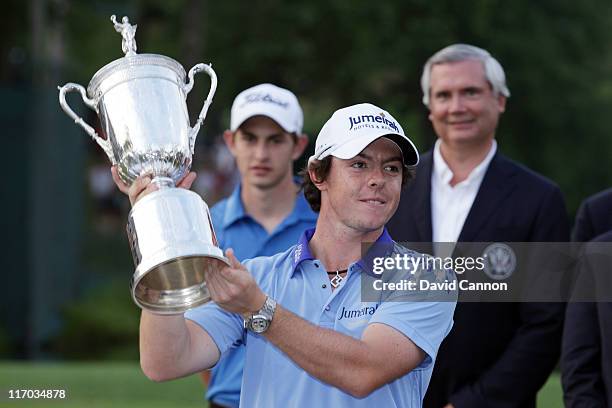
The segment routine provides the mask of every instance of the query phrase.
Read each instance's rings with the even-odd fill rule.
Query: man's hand
[[[141,198],[150,193],[158,189],[158,188],[155,184],[151,183],[152,179],[149,175],[140,176],[129,186],[122,181],[118,173],[117,166],[111,166],[111,172],[113,180],[121,192],[128,195],[130,202],[132,206]],[[196,177],[196,172],[189,172],[177,185],[177,187],[188,189],[190,189],[192,184]]]
[[[212,271],[206,273],[206,278],[207,286],[210,292],[212,300],[225,310],[235,313],[245,315],[253,313],[261,309],[265,302],[266,296],[261,290],[249,272],[237,259],[234,254],[232,249],[228,249],[226,253],[231,265],[220,270]]]

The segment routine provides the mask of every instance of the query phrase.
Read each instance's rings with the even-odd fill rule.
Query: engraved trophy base
[[[220,270],[229,263],[218,246],[210,218],[208,206],[196,193],[180,188],[163,188],[144,197],[135,204],[129,215],[127,229],[133,256],[137,266],[130,285],[133,298],[136,304],[144,309],[157,314],[178,314],[209,301],[210,297],[205,281],[206,273]]]

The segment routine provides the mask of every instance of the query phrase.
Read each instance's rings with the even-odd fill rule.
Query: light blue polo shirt
[[[367,261],[361,260],[350,265],[347,275],[338,288],[332,292],[326,270],[319,260],[313,258],[308,243],[315,230],[306,230],[296,245],[277,255],[252,259],[243,263],[263,290],[285,308],[313,324],[360,339],[364,330],[370,323],[381,323],[391,326],[408,337],[427,354],[420,365],[409,373],[383,386],[364,398],[358,399],[309,375],[264,337],[243,330],[242,316],[225,311],[212,302],[186,312],[185,317],[195,322],[210,334],[223,356],[238,342],[246,342],[246,355],[240,403],[244,407],[301,407],[305,405],[339,407],[420,407],[430,380],[439,345],[451,329],[455,301],[438,302],[426,301],[395,301],[361,302],[362,275],[372,276]],[[391,253],[419,255],[394,243],[385,230],[376,243],[387,243],[392,248]],[[434,271],[420,271],[421,277]],[[446,279],[454,279],[451,271]]]
[[[211,217],[219,245],[222,249],[233,248],[236,256],[240,261],[261,256],[269,256],[285,251],[298,240],[303,231],[316,226],[317,214],[313,212],[301,191],[297,195],[293,210],[270,234],[245,211],[241,198],[241,185],[239,184],[228,198],[221,201],[211,208]],[[244,357],[244,346],[239,346],[228,352],[212,371],[211,379],[207,391],[206,398],[228,407],[238,407],[240,395]]]

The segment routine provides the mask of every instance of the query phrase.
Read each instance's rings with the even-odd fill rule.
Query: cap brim
[[[404,136],[397,134],[388,134],[382,136],[388,138],[397,144],[400,148],[403,156],[404,164],[408,166],[416,166],[419,162],[419,155],[418,151],[414,145],[411,140]]]
[[[350,159],[356,156],[374,141],[382,137],[386,137],[398,145],[402,153],[404,164],[408,166],[416,166],[419,161],[419,155],[417,150],[410,140],[404,136],[397,134],[382,133],[378,135],[374,134],[367,137],[355,138],[329,151],[324,157],[330,155],[342,159]]]

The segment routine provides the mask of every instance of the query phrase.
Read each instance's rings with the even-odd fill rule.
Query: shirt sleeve
[[[242,318],[237,314],[228,312],[222,309],[212,301],[206,304],[187,311],[184,316],[204,329],[211,337],[217,346],[222,357],[234,346],[238,345],[242,341],[244,332]]]
[[[453,324],[453,317],[457,299],[457,290],[451,286],[447,289],[439,290],[400,290],[381,292],[380,304],[369,323],[380,323],[390,326],[402,333],[426,353],[426,357],[419,367],[425,369],[434,363],[440,344],[450,331]],[[430,266],[426,268],[420,268],[414,273],[409,270],[391,270],[382,278],[389,282],[399,283],[403,281],[412,281],[420,288],[419,281],[423,280],[440,283],[456,283],[456,278],[454,272],[448,269],[437,269]]]
[[[245,330],[243,324],[243,318],[238,314],[226,311],[212,301],[206,304],[187,311],[184,316],[204,329],[211,337],[217,346],[220,352],[222,357],[232,348],[244,342],[245,338]],[[246,260],[241,262],[251,274],[259,286],[263,291],[271,296],[276,295],[272,288],[274,282],[272,273],[266,273],[278,267],[276,263],[278,257],[263,257]]]
[[[426,357],[419,368],[428,368],[435,360],[440,344],[452,328],[452,319],[456,303],[452,301],[430,302],[416,300],[412,301],[386,301],[380,305],[369,323],[381,323],[389,326],[401,332],[426,353]]]

